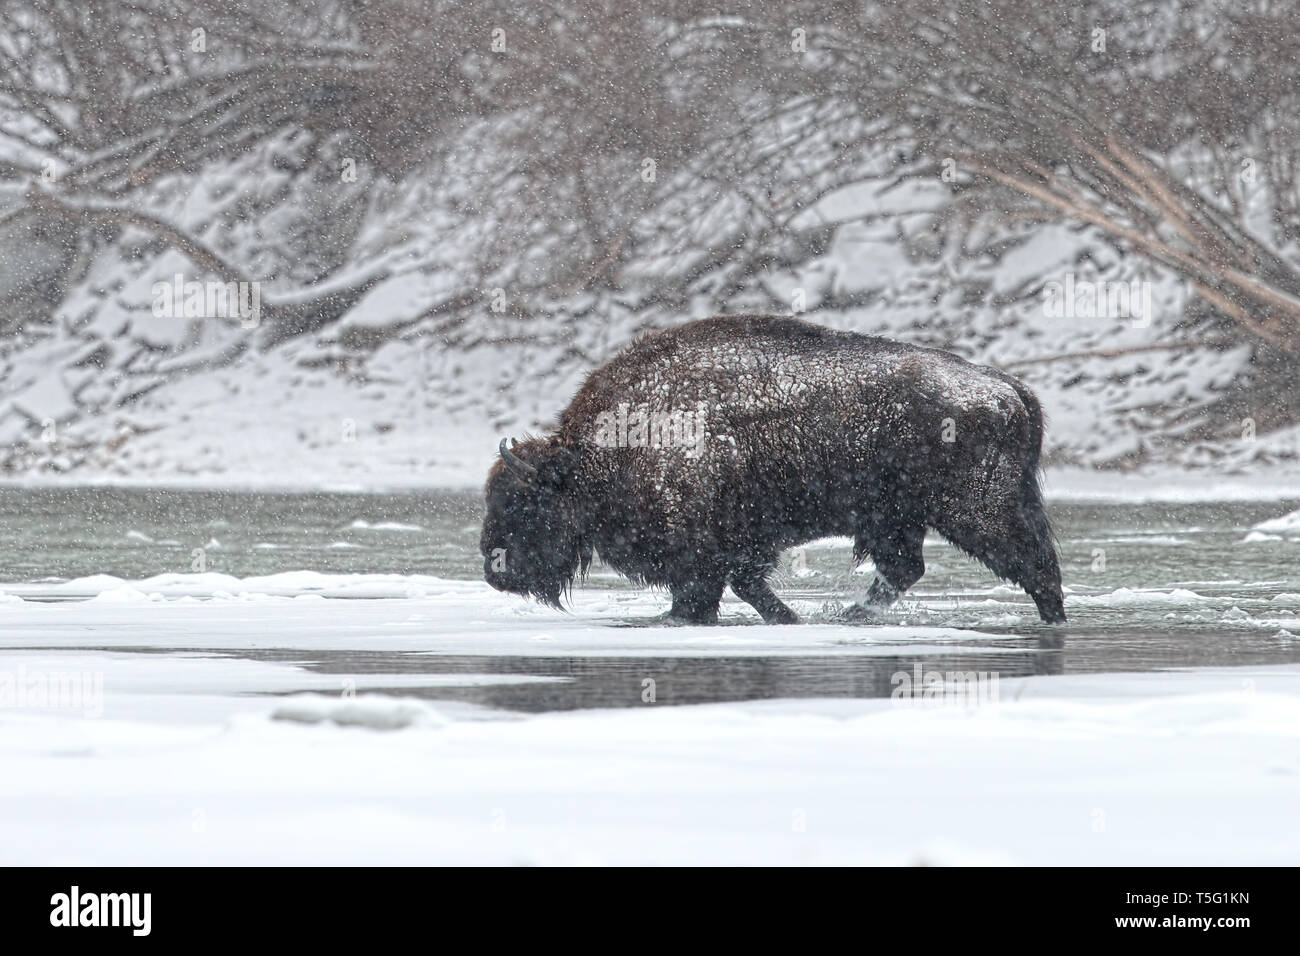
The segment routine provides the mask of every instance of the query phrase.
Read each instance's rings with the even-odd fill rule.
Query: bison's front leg
[[[759,612],[766,624],[795,624],[799,622],[798,616],[784,603],[779,599],[765,579],[767,569],[753,569],[732,573],[731,586],[735,594]]]
[[[670,592],[672,596],[672,606],[667,616],[669,622],[712,625],[717,623],[719,605],[725,585],[723,578],[710,576],[693,578],[679,583],[670,584]]]

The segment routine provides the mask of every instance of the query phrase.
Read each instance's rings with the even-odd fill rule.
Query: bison
[[[797,616],[774,592],[767,581],[783,550],[823,537],[851,535],[857,564],[871,557],[877,574],[863,601],[850,607],[848,616],[866,616],[904,593],[924,572],[922,543],[929,528],[1029,593],[1045,623],[1065,621],[1058,557],[1037,480],[1044,419],[1035,396],[1018,379],[942,351],[826,328],[786,317],[750,315],[702,319],[645,336],[587,378],[552,435],[501,445],[486,485],[486,514],[481,537],[486,581],[499,590],[533,596],[557,608],[578,574],[585,574],[594,554],[635,582],[668,588],[672,598],[670,621],[714,624],[727,585],[769,623],[796,623]]]

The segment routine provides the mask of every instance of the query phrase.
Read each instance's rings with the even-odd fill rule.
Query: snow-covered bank
[[[1072,651],[1036,648],[1021,635],[910,625],[762,627],[738,604],[724,606],[725,627],[656,626],[663,597],[653,592],[585,591],[570,616],[490,591],[483,583],[418,576],[289,572],[241,579],[221,574],[168,574],[131,582],[105,575],[10,586],[0,605],[0,862],[15,864],[753,863],[1296,864],[1300,855],[1294,812],[1300,798],[1300,664],[1129,674],[1050,675]],[[1070,599],[1078,610],[1145,604],[1220,615],[1232,599],[1125,590]],[[521,700],[562,699],[604,680],[597,708],[531,715]],[[938,670],[955,661],[936,698],[888,697],[922,666]],[[692,669],[724,703],[674,704]],[[1290,593],[1256,605],[1276,607],[1268,631],[1294,618]],[[986,602],[1015,599],[999,585],[982,597]]]
[[[673,707],[652,705],[530,717],[365,694],[275,698],[258,692],[312,688],[293,665],[103,652],[42,653],[34,665],[105,673],[103,717],[0,709],[0,858],[7,864],[565,864],[569,863],[1190,864],[1295,865],[1300,855],[1294,812],[1300,797],[1300,668],[1227,669],[1156,675],[1041,678],[1004,682],[999,701],[966,707],[888,700],[811,700]],[[26,652],[5,652],[0,667],[13,668]]]

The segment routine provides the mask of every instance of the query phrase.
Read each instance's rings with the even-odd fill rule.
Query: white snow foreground
[[[891,699],[817,699],[679,706],[641,702],[633,679],[628,708],[528,715],[412,696],[422,687],[563,680],[490,671],[494,655],[719,655],[926,653],[973,637],[953,629],[729,626],[717,628],[613,627],[601,617],[646,615],[654,597],[584,595],[596,607],[568,617],[491,593],[479,582],[410,581],[406,595],[363,600],[302,599],[281,575],[262,581],[262,599],[196,599],[196,590],[225,591],[226,581],[178,580],[99,584],[109,593],[130,586],[143,601],[0,601],[0,857],[5,864],[781,864],[1294,864],[1300,860],[1300,666],[1002,680],[997,699],[959,706]],[[347,672],[345,655],[378,649],[483,655],[482,674]],[[251,649],[338,652],[341,663],[325,672],[300,666],[294,653],[248,660]],[[381,581],[300,578],[296,585],[378,593]],[[55,691],[59,680],[82,691],[75,707]]]

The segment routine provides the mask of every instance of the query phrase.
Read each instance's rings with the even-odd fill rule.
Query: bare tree
[[[134,2],[0,1],[0,178],[12,195],[0,221],[36,216],[99,233],[128,225],[147,230],[217,275],[245,275],[250,266],[176,229],[147,208],[150,186],[293,131],[347,138],[350,149],[389,178],[440,177],[464,192],[464,221],[475,224],[480,277],[551,298],[598,286],[617,290],[667,247],[681,258],[662,278],[666,295],[712,272],[717,293],[741,288],[766,263],[795,260],[809,246],[790,224],[818,196],[862,178],[933,176],[944,159],[955,163],[954,222],[1029,216],[1084,224],[1180,276],[1243,334],[1300,358],[1300,304],[1297,97],[1286,85],[1300,49],[1296,4],[1270,1],[1228,8],[1207,0],[910,0],[906,2],[750,4],[721,16],[713,4],[681,0],[646,8],[624,0],[580,0],[523,8],[498,0],[420,0],[224,3],[213,0],[141,0]],[[285,335],[321,326],[385,272],[382,264],[350,263],[356,279],[321,291],[336,306],[317,309],[305,291],[277,324]]]
[[[1012,192],[1054,218],[1094,226],[1121,245],[1185,278],[1202,297],[1252,336],[1300,359],[1300,273],[1295,259],[1297,139],[1296,98],[1287,85],[1300,48],[1300,11],[1290,2],[1235,7],[1195,0],[1079,4],[1014,0],[911,0],[869,5],[843,20],[825,20],[813,4],[791,13],[818,24],[814,47],[823,58],[823,90],[857,104],[865,116],[885,122],[885,134],[909,149],[904,175],[934,175],[944,158],[954,161],[960,184],[992,215],[1004,214]],[[1261,201],[1271,210],[1262,233],[1257,209]]]

